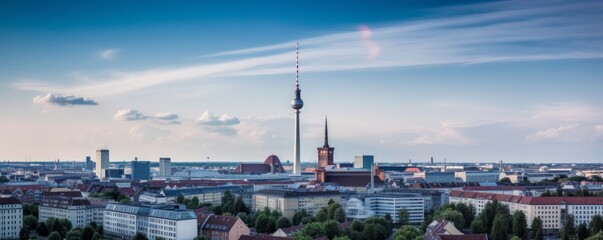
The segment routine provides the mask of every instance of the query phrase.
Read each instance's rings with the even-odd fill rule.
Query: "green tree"
[[[401,208],[398,212],[398,225],[403,226],[408,225],[410,224],[409,219],[409,213],[407,209],[403,208]]]
[[[354,231],[360,232],[364,230],[364,225],[361,221],[355,220],[353,220],[350,225],[349,228]]]
[[[573,215],[569,214],[562,228],[561,233],[561,239],[564,240],[570,240],[575,234],[576,230],[574,224],[574,219]]]
[[[301,222],[302,224],[306,224],[314,222],[316,220],[311,216],[307,216],[303,218],[302,218]]]
[[[598,232],[598,233],[587,238],[586,240],[603,240],[603,231],[602,231]]]
[[[332,240],[352,240],[347,236],[337,236],[339,237],[336,237]]]
[[[481,221],[484,225],[486,230],[486,233],[491,232],[492,224],[494,220],[498,206],[498,201],[496,200],[492,200],[494,201],[487,202],[484,206],[484,208],[480,214],[479,217]]]
[[[602,216],[597,214],[593,216],[590,223],[589,224],[589,230],[591,235],[594,235],[598,233],[603,230],[603,220]]]
[[[27,227],[28,230],[34,230],[37,228],[38,222],[37,218],[35,216],[31,215],[26,215],[23,219],[23,223],[25,227]]]
[[[60,234],[59,232],[55,231],[54,231],[48,235],[47,240],[63,240],[63,239]]]
[[[345,210],[341,207],[335,210],[334,216],[334,220],[341,223],[346,221],[346,217]],[[391,220],[391,217],[390,218]]]
[[[48,236],[49,232],[48,228],[45,222],[40,222],[37,227],[36,230],[37,233],[41,236]]]
[[[463,203],[460,203],[455,206],[455,210],[459,212],[463,215],[464,221],[464,225],[458,227],[463,227],[468,228],[473,221],[473,220],[475,217],[475,207],[474,209],[473,205],[469,205],[469,206]]]
[[[417,228],[407,225],[397,230],[393,238],[393,240],[412,240],[417,238],[417,237],[422,235],[420,231]]]
[[[137,232],[134,236],[132,240],[148,240],[147,236],[140,232]]]
[[[124,198],[120,200],[119,203],[122,204],[128,204],[132,202],[130,198]]]
[[[328,205],[332,205],[332,204],[336,203],[333,199],[329,199],[328,204]]]
[[[83,240],[88,239],[92,239],[96,231],[95,230],[92,226],[88,225],[83,229],[83,230],[81,235]]]
[[[464,225],[464,216],[459,211],[447,209],[447,210],[439,214],[441,215],[437,216],[436,217],[436,218],[440,219],[444,219],[453,222],[456,227],[458,228],[462,228]]]
[[[333,220],[327,220],[324,224],[323,228],[326,236],[330,239],[332,239],[343,234],[339,226],[339,223]]]
[[[309,216],[309,215],[304,208],[300,211],[296,211],[293,216],[292,219],[292,224],[295,226],[300,224],[303,218]]]
[[[65,238],[68,240],[80,240],[82,237],[82,233],[80,229],[78,228],[74,229],[73,229],[67,232]]]
[[[262,214],[255,220],[255,228],[256,232],[261,233],[269,233],[268,224],[269,226],[269,217],[266,216]]]
[[[502,177],[499,181],[499,183],[510,184],[512,183],[510,179],[511,178],[505,177],[503,179]]]
[[[582,223],[578,225],[577,230],[577,239],[580,240],[584,240],[588,237],[589,233],[587,226],[585,223]]]
[[[11,181],[7,178],[5,177],[7,176],[0,176],[0,184],[3,183],[4,183]]]
[[[312,239],[320,237],[325,235],[325,232],[322,223],[321,223],[316,222],[312,223],[305,225],[303,229],[300,231],[301,235],[311,237]]]
[[[493,225],[491,232],[489,236],[489,239],[496,240],[507,240],[507,227],[504,226],[509,223],[505,221],[502,215],[497,215],[494,220]]]
[[[291,227],[291,221],[286,217],[282,216],[278,218],[276,224],[276,229],[285,228]]]
[[[93,234],[92,240],[103,240],[103,237],[101,233],[100,235],[97,231],[95,234],[94,232],[94,236]]]
[[[563,191],[561,186],[559,184],[556,189],[556,196],[563,196]]]
[[[180,194],[177,196],[176,202],[179,203],[184,203],[185,199],[184,195]]]
[[[24,216],[31,215],[37,218],[39,217],[39,209],[37,205],[33,204],[24,204],[23,207],[23,214]]]
[[[365,225],[365,227],[363,231],[363,235],[368,239],[381,240],[383,240],[387,238],[391,232],[392,231],[388,232],[383,225],[372,223],[370,223]]]
[[[521,211],[518,210],[513,213],[512,230],[512,234],[522,239],[527,239],[528,234],[527,227],[527,220],[525,214]]]
[[[198,208],[199,204],[199,200],[197,196],[194,196],[194,197],[190,199],[190,200],[186,205],[187,209],[191,209],[193,210]]]
[[[200,235],[196,237],[195,240],[208,240],[207,237],[203,236],[204,235]]]
[[[521,240],[523,239],[517,236],[514,236],[510,239],[513,240]]]
[[[470,226],[471,232],[475,234],[482,234],[487,232],[486,226],[485,225],[481,219],[477,218],[478,219],[474,219]]]
[[[336,209],[341,208],[343,207],[338,203],[334,203],[330,205],[329,205],[327,209],[328,219],[329,219],[333,220],[334,218],[335,213]]]
[[[542,220],[539,218],[541,217],[537,217],[533,219],[531,226],[531,239],[536,240],[542,240],[544,239],[543,235],[543,231]]]
[[[325,210],[324,208],[320,210],[316,215],[316,220],[319,222],[326,222],[324,221],[328,220],[328,214],[327,210]]]
[[[591,178],[593,181],[598,182],[603,182],[603,178],[600,176],[596,175],[592,175]]]
[[[544,197],[548,197],[552,195],[552,193],[547,189],[539,196]]]
[[[25,227],[21,227],[19,234],[19,239],[22,240],[28,240],[30,236],[30,232],[28,228],[24,226]]]
[[[234,212],[237,213],[242,212],[249,213],[249,209],[248,208],[245,204],[243,200],[242,196],[239,196],[236,200],[234,204]]]

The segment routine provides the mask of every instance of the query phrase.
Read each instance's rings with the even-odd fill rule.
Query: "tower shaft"
[[[300,129],[299,114],[300,112],[297,108],[295,111],[295,123],[294,144],[294,163],[293,174],[296,175],[301,175],[301,170],[300,147]]]

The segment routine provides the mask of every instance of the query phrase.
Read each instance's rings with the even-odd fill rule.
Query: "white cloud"
[[[150,117],[141,113],[136,110],[130,109],[122,109],[117,112],[113,117],[113,119],[123,121],[134,121],[147,119]]]
[[[47,104],[61,106],[85,105],[98,105],[98,103],[93,100],[89,98],[77,97],[72,95],[70,96],[63,96],[57,95],[50,93],[46,94],[48,95],[34,97],[33,102],[37,104]]]
[[[118,54],[120,50],[116,49],[109,49],[101,51],[100,50],[99,55],[100,57],[105,60],[114,60],[116,59]]]
[[[528,139],[533,141],[552,140],[556,140],[560,141],[569,140],[567,133],[580,127],[580,124],[575,123],[577,124],[572,124],[560,126],[559,127],[549,128],[548,129],[536,132],[528,136]]]
[[[420,136],[413,140],[404,144],[411,145],[464,145],[472,143],[467,137],[462,135],[462,133],[457,130],[463,126],[448,122],[442,122],[438,128],[432,130],[422,131],[419,132]]]
[[[197,124],[202,125],[204,130],[208,132],[217,134],[219,135],[232,136],[237,134],[239,130],[236,125],[240,124],[240,120],[236,117],[231,117],[225,114],[220,116],[216,116],[210,111],[205,111],[203,115],[197,118],[195,121]]]
[[[169,131],[153,127],[150,126],[145,124],[146,125],[141,125],[132,127],[129,131],[129,134],[133,137],[149,141],[154,141],[164,139],[170,136],[171,132]]]
[[[153,119],[157,120],[157,123],[162,124],[177,124],[181,123],[178,120],[178,115],[173,113],[165,112],[160,112],[162,113],[158,113],[153,116]]]
[[[512,1],[463,6],[439,10],[432,15],[439,17],[410,22],[404,22],[384,26],[327,35],[300,40],[300,71],[305,72],[318,72],[444,64],[471,64],[507,61],[544,61],[549,60],[603,58],[603,47],[597,43],[603,40],[603,31],[592,31],[598,29],[603,17],[591,9],[600,5],[597,1],[574,2],[568,3],[553,1]],[[191,79],[203,79],[209,76],[235,76],[268,75],[291,73],[295,71],[294,41],[272,45],[213,54],[207,57],[229,56],[232,60],[213,64],[201,63],[189,66],[150,69],[145,71],[116,72],[108,76],[100,77],[89,83],[66,86],[52,86],[42,83],[23,82],[15,85],[20,89],[38,91],[61,90],[93,96],[120,94],[152,86]],[[106,55],[114,58],[116,52]]]

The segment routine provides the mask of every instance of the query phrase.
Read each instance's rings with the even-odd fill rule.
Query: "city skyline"
[[[295,43],[300,42],[299,79],[305,104],[301,112],[301,162],[317,161],[316,148],[322,145],[325,114],[329,119],[330,144],[336,148],[335,162],[353,162],[356,155],[373,154],[376,162],[427,162],[431,156],[440,163],[444,158],[451,162],[603,162],[603,83],[599,79],[603,72],[603,17],[597,14],[603,5],[596,1],[548,1],[540,2],[508,1],[450,4],[436,1],[399,3],[392,1],[379,5],[353,1],[344,13],[338,12],[340,4],[326,3],[318,9],[314,5],[273,2],[260,6],[242,2],[238,9],[219,3],[174,4],[169,6],[156,2],[143,6],[128,3],[34,4],[0,3],[0,28],[4,34],[0,41],[0,106],[4,110],[0,117],[0,160],[72,160],[92,156],[97,148],[106,147],[111,150],[111,159],[148,159],[153,161],[168,155],[174,162],[202,160],[231,161],[259,161],[274,153],[284,161],[293,161],[294,119],[290,104],[295,82]]]

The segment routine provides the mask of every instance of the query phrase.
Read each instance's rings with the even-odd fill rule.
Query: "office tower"
[[[292,100],[291,105],[294,110],[295,114],[295,122],[294,145],[294,160],[293,175],[301,175],[301,170],[300,149],[300,123],[299,116],[300,110],[304,104],[301,98],[301,91],[299,88],[299,83],[298,79],[299,73],[299,63],[298,61],[299,57],[298,44],[296,44],[296,87],[294,92],[296,97]]]
[[[96,152],[96,162],[95,171],[97,176],[101,179],[105,177],[105,172],[104,170],[109,168],[110,163],[109,154],[109,150],[107,149],[98,149]]]
[[[159,163],[160,161],[160,177],[164,178],[166,177],[170,177],[171,175],[171,158],[167,157],[163,158],[160,158]]]
[[[94,167],[95,163],[92,160],[90,156],[86,156],[85,165],[85,170],[86,170],[90,171],[94,169]]]
[[[131,179],[148,180],[150,179],[150,162],[148,161],[138,161],[136,157],[135,160],[131,162],[131,171],[132,169],[131,175]]]
[[[370,169],[374,162],[374,156],[372,155],[364,155],[360,156],[355,156],[354,168],[357,168]]]

